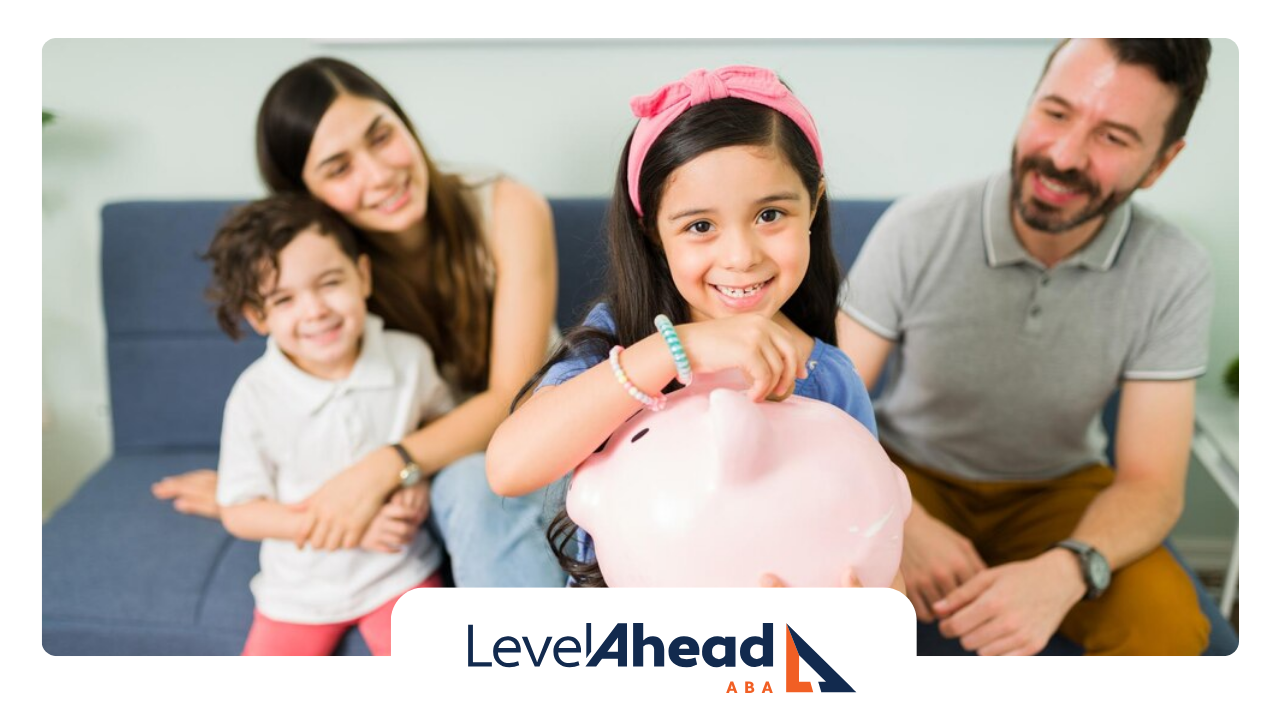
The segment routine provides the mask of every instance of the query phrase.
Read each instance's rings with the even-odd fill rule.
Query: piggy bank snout
[[[715,484],[722,487],[746,482],[768,475],[772,440],[768,420],[763,409],[739,391],[717,388],[708,395],[711,442],[715,460]]]

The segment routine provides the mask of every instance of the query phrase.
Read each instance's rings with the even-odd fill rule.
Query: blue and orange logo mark
[[[812,682],[799,680],[799,667],[801,658],[823,679],[819,681],[820,692],[856,692],[798,633],[796,633],[788,623],[786,627],[786,692],[813,692]]]

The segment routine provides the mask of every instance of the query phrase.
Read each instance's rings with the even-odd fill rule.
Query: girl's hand
[[[851,568],[842,580],[841,587],[850,588],[864,588],[859,579],[855,568]],[[759,580],[760,587],[788,587],[780,578],[771,573],[764,573]],[[905,583],[901,572],[899,571],[889,587],[905,595],[906,593]]]
[[[220,518],[220,510],[216,500],[216,471],[209,469],[198,469],[181,474],[164,478],[151,486],[152,495],[161,500],[173,500],[173,508],[181,513],[194,515],[216,519]]]
[[[710,373],[732,368],[739,368],[750,385],[747,396],[757,402],[771,396],[777,399],[785,398],[793,391],[796,378],[807,378],[804,356],[797,345],[794,336],[776,322],[752,313],[683,325],[677,330],[695,373]]]
[[[780,588],[790,587],[777,576],[771,573],[764,573],[759,579],[759,587]],[[859,588],[863,587],[857,575],[856,569],[850,568],[841,581],[841,587],[848,588]]]
[[[387,503],[380,509],[362,538],[359,546],[366,550],[393,553],[399,551],[409,544],[425,520],[429,511],[430,491],[428,482],[420,482],[409,488],[403,488],[395,492]]]
[[[358,462],[327,481],[323,486],[305,501],[307,516],[295,541],[299,548],[307,544],[318,550],[352,549],[357,546],[396,482],[400,459],[390,447],[384,447],[367,455]]]

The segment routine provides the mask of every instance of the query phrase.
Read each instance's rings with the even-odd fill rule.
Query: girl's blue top
[[[807,362],[808,377],[796,380],[795,395],[829,403],[843,410],[866,427],[874,436],[878,436],[871,400],[849,357],[838,348],[814,337],[814,348]],[[572,356],[553,365],[539,382],[538,388],[564,383],[607,359],[607,355],[585,353]],[[583,324],[615,335],[617,327],[608,308],[602,302],[593,307]],[[595,558],[590,536],[579,528],[578,533],[579,548],[578,559],[587,563]]]

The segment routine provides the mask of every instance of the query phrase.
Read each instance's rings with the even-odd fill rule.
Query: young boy
[[[440,586],[441,547],[421,527],[409,545],[397,552],[374,552],[369,549],[319,551],[294,545],[306,516],[299,506],[329,479],[374,449],[393,443],[453,406],[449,391],[437,374],[430,349],[417,336],[383,329],[383,321],[365,310],[372,289],[368,257],[360,254],[352,230],[328,208],[310,197],[277,195],[240,208],[221,226],[205,258],[213,263],[214,280],[208,296],[217,303],[218,325],[234,339],[240,336],[240,317],[268,338],[266,352],[240,375],[225,406],[216,494],[226,530],[242,539],[261,540],[261,570],[250,583],[257,607],[244,655],[329,655],[347,629],[356,624],[374,655],[390,654],[390,610],[400,595],[415,587]],[[406,472],[406,488],[393,495],[392,502],[426,502],[425,482]],[[367,535],[362,548],[374,548]]]

